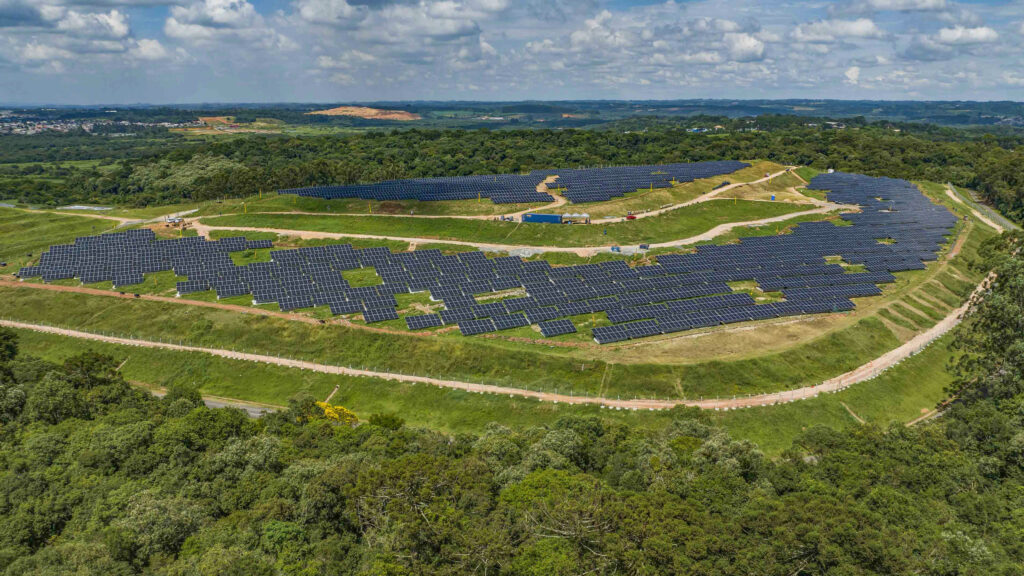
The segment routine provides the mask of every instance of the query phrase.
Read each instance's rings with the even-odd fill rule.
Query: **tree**
[[[17,356],[18,350],[18,339],[17,335],[13,330],[6,328],[0,328],[0,365],[4,365],[9,363]]]
[[[987,290],[973,297],[970,308],[956,334],[954,345],[963,352],[952,367],[956,378],[953,385],[948,391],[951,395],[966,399],[992,398],[1005,401],[1024,391],[1024,257],[1020,253],[1024,240],[1024,233],[1016,232],[988,240],[982,250],[987,266],[993,270]]]

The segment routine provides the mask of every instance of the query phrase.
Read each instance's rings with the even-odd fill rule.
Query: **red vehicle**
[[[628,220],[633,220],[637,219],[637,216],[632,214],[630,214],[625,217],[627,221]]]

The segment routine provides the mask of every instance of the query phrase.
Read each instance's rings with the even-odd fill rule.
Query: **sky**
[[[0,0],[0,104],[100,104],[237,102],[351,102],[414,100],[723,99],[798,98],[945,100],[1024,100],[1024,0],[955,1],[951,0],[726,1],[530,0]]]

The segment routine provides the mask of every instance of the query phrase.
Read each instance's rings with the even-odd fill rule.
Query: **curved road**
[[[627,399],[569,395],[508,387],[352,368],[236,351],[105,335],[38,324],[9,320],[0,320],[0,326],[29,330],[107,343],[203,353],[235,360],[258,362],[331,374],[379,378],[409,383],[422,383],[445,388],[475,392],[534,398],[543,401],[598,405],[614,409],[645,410],[663,410],[682,405],[706,409],[725,410],[785,403],[813,397],[823,392],[835,392],[871,378],[917,352],[956,326],[969,304],[965,304],[952,312],[931,328],[876,359],[850,371],[816,385],[791,390],[732,398],[686,399]],[[982,289],[986,282],[977,288]]]
[[[472,247],[489,252],[526,253],[536,254],[548,252],[573,253],[583,257],[588,257],[600,252],[611,252],[613,245],[599,246],[546,246],[506,244],[430,238],[334,232],[257,227],[231,226],[220,226],[205,224],[197,220],[189,222],[201,237],[209,237],[211,231],[217,230],[243,232],[264,232],[307,239],[342,239],[346,238],[388,240],[419,244],[439,243]],[[814,208],[773,217],[754,220],[724,223],[698,235],[666,242],[648,244],[652,248],[674,247],[690,245],[712,239],[735,228],[755,226],[786,221],[803,216],[826,213],[837,210],[856,210],[856,206],[845,205],[819,201],[814,203]],[[636,249],[635,245],[626,248]]]

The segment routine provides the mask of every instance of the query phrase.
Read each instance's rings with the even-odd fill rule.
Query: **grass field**
[[[331,402],[346,405],[365,420],[371,413],[396,412],[412,426],[423,426],[448,432],[480,433],[490,421],[512,426],[546,425],[568,414],[596,414],[606,419],[641,426],[662,426],[678,415],[695,411],[681,407],[670,411],[619,411],[441,389],[426,385],[411,385],[376,379],[336,376],[201,355],[90,342],[18,329],[21,348],[25,353],[55,361],[86,351],[102,352],[124,362],[120,372],[129,380],[156,387],[178,384],[198,385],[207,394],[283,406],[294,395],[304,391],[322,399],[336,386],[340,388]],[[734,438],[754,440],[768,455],[778,455],[804,430],[817,425],[836,429],[860,425],[847,411],[844,404],[869,423],[884,426],[891,422],[907,422],[944,399],[943,389],[950,381],[943,368],[952,356],[947,337],[878,377],[835,394],[829,394],[790,404],[723,412],[705,412],[716,423],[726,428]]]
[[[336,233],[377,235],[407,238],[420,238],[534,246],[570,246],[577,247],[655,243],[685,238],[703,233],[720,224],[757,220],[807,210],[807,206],[789,204],[746,201],[714,200],[652,217],[610,224],[583,226],[502,222],[489,220],[392,218],[388,217],[266,214],[249,214],[202,218],[202,223],[214,226],[263,228],[286,230],[301,230]]]
[[[593,219],[625,216],[627,212],[640,213],[656,209],[669,204],[676,204],[692,200],[711,191],[725,181],[733,183],[754,181],[764,177],[764,173],[774,173],[782,170],[783,166],[772,162],[762,161],[748,161],[752,166],[732,173],[716,177],[696,180],[692,182],[677,184],[668,188],[641,190],[628,193],[621,197],[602,202],[575,204],[570,204],[554,209],[540,210],[546,213],[587,212]]]
[[[495,204],[488,199],[428,202],[409,200],[379,202],[357,199],[326,200],[288,195],[279,195],[273,190],[261,190],[244,199],[231,199],[205,204],[199,213],[204,216],[215,216],[248,212],[302,212],[367,215],[371,214],[462,215],[499,215],[541,208],[547,203],[525,204]],[[654,209],[666,204],[684,202],[708,192],[724,180],[732,182],[747,182],[759,179],[767,172],[773,173],[783,169],[779,164],[763,161],[751,161],[752,167],[719,177],[699,180],[653,191],[637,191],[607,202],[569,205],[569,212],[590,212],[593,218],[625,215],[627,211],[639,212]],[[560,207],[552,210],[538,210],[550,213],[562,213],[566,208]]]
[[[372,214],[429,215],[497,215],[525,210],[545,205],[545,203],[529,204],[495,204],[488,199],[472,200],[424,202],[412,200],[390,201],[381,202],[356,199],[325,200],[286,194],[281,195],[271,191],[265,191],[243,199],[226,199],[220,202],[207,203],[202,206],[199,215],[210,216],[248,212],[300,212],[368,215]]]
[[[117,222],[101,219],[47,212],[36,212],[7,208],[0,208],[0,261],[7,261],[6,271],[13,273],[21,266],[30,261],[37,258],[39,253],[54,244],[70,242],[79,236],[98,234],[113,229]]]

